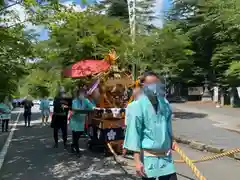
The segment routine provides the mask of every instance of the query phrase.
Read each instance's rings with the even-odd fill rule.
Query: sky
[[[170,1],[172,0],[156,0],[155,14],[160,15],[170,7]],[[44,27],[38,26],[36,27],[29,23],[27,23],[26,26],[27,29],[34,29],[37,31],[35,32],[39,34],[39,40],[44,40],[48,39],[48,31]],[[80,11],[84,9],[85,7],[85,6],[81,4],[81,0],[62,0],[60,1],[63,5],[67,6],[71,6],[72,3],[76,4],[76,8],[75,6],[76,11]],[[18,13],[20,17],[20,20],[23,21],[26,17],[24,10],[21,5],[16,5],[11,8],[12,9]],[[154,20],[153,23],[154,24],[159,27],[162,27],[163,23],[163,19],[157,19],[159,20]],[[102,1],[100,0],[87,0],[88,4],[91,4],[97,1]]]

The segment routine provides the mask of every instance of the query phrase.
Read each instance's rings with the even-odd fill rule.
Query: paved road
[[[77,158],[67,151],[63,150],[61,143],[59,149],[53,149],[52,146],[53,143],[52,138],[52,132],[50,127],[41,127],[38,120],[40,118],[39,114],[33,114],[34,125],[30,128],[23,128],[22,115],[16,129],[9,147],[2,167],[0,170],[0,179],[9,180],[73,180],[85,179],[88,180],[94,179],[101,180],[125,180],[136,179],[136,178],[126,174],[117,164],[112,161],[112,158],[105,158],[100,154],[87,151],[85,144],[87,144],[83,138],[81,141],[81,147],[83,151],[83,155],[81,158]],[[211,180],[224,180],[228,178],[232,180],[238,180],[240,176],[240,163],[227,158],[226,159],[204,163],[199,165],[200,170]],[[180,163],[177,167],[179,180],[184,180],[195,179],[190,170],[186,165]],[[190,157],[195,158],[205,155],[205,153],[196,151],[183,147],[186,152]],[[0,147],[3,147],[4,143],[4,139],[0,143]],[[131,169],[130,173],[134,171],[133,167],[127,167]],[[132,164],[131,160],[128,164]],[[180,158],[175,155],[175,158]]]
[[[229,158],[222,158],[221,160],[207,161],[209,162],[200,163],[196,164],[199,169],[208,180],[224,180],[228,179],[239,180],[240,174],[240,170],[239,172],[240,166],[240,162]],[[191,171],[189,169],[185,164],[177,164],[177,170],[179,178],[179,180],[185,180],[196,179],[193,175]],[[182,148],[187,155],[191,158],[194,159],[198,159],[203,156],[213,155],[209,153],[207,153],[201,152],[190,149],[184,146],[182,146]],[[175,155],[175,159],[180,159],[179,155]]]
[[[8,137],[10,132],[6,132],[2,133],[1,131],[1,127],[0,129],[0,146],[1,150]],[[18,112],[14,112],[12,115],[12,118],[13,120],[9,122],[9,130],[10,130],[12,125],[17,118],[18,114]]]
[[[52,130],[50,127],[43,127],[40,125],[40,121],[35,121],[41,117],[38,113],[33,115],[35,122],[32,127],[28,128],[24,127],[21,119],[17,127],[10,145],[3,165],[0,171],[0,179],[9,180],[50,180],[57,179],[66,180],[89,179],[87,180],[96,179],[112,180],[116,175],[117,179],[129,179],[120,168],[113,163],[112,158],[104,158],[101,154],[97,154],[86,151],[85,143],[82,139],[82,148],[84,154],[81,158],[77,158],[66,150],[60,145],[58,149],[53,149]],[[1,147],[3,147],[3,143],[1,142]]]
[[[226,157],[219,160],[207,161],[208,162],[199,163],[195,164],[200,171],[206,178],[208,180],[224,180],[228,179],[235,180],[239,180],[240,174],[240,170],[239,172],[240,166],[240,161],[237,161]],[[189,167],[185,164],[176,164],[176,167],[178,176],[178,180],[197,180],[197,179],[193,174]],[[180,145],[181,149],[192,159],[199,159],[204,156],[208,156],[213,155],[210,153],[202,152],[194,150],[182,145]],[[129,173],[134,174],[133,166],[133,162],[129,160],[130,167],[126,167]],[[180,159],[179,155],[175,152],[174,154],[174,158],[175,160]]]
[[[230,125],[236,124],[236,120],[239,116],[236,115],[237,111],[230,116],[226,115],[231,113],[224,109],[218,109],[211,107],[204,108],[203,106],[197,106],[186,104],[172,104],[176,112],[175,115],[177,119],[174,121],[173,126],[174,132],[176,136],[181,136],[190,139],[194,140],[219,147],[226,148],[228,149],[233,148],[240,147],[240,143],[239,139],[240,137],[240,133],[235,131],[227,130]],[[229,109],[229,111],[235,111],[230,109]],[[240,120],[239,123],[240,125]]]

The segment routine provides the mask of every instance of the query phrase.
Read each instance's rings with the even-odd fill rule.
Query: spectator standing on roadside
[[[46,95],[44,98],[44,99],[41,100],[40,107],[41,112],[42,116],[42,123],[43,127],[45,125],[47,125],[49,116],[50,116],[50,102],[47,97]]]
[[[24,114],[23,114],[25,122],[25,127],[30,127],[31,120],[31,116],[32,114],[31,110],[34,105],[32,101],[31,101],[29,96],[27,96],[25,100],[23,100],[21,104],[23,105],[24,110]]]
[[[12,105],[9,103],[8,98],[7,96],[4,101],[1,103],[0,104],[0,115],[2,122],[2,132],[8,132],[9,122],[9,121],[11,118],[11,113]]]

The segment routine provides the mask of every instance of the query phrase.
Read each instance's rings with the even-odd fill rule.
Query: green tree
[[[205,74],[213,83],[223,86],[239,86],[239,79],[237,75],[239,71],[239,64],[238,66],[240,50],[239,41],[239,18],[240,2],[235,0],[207,0],[203,1],[197,0],[186,0],[184,1],[176,0],[173,5],[173,9],[169,15],[169,19],[173,21],[177,26],[176,31],[180,30],[186,33],[192,41],[191,48],[195,53],[193,56],[195,82],[201,83]]]
[[[31,40],[33,39],[32,33],[24,30],[25,25],[14,21],[15,20],[19,20],[19,16],[12,10],[8,10],[11,5],[8,6],[1,2],[0,7],[0,38],[1,36],[0,43],[0,80],[2,84],[0,88],[0,94],[1,98],[6,95],[11,96],[17,95],[18,83],[20,78],[23,77],[26,72],[25,65],[27,59],[32,57],[32,44]]]
[[[194,53],[190,48],[191,42],[189,38],[184,33],[175,31],[176,26],[172,24],[168,24],[163,28],[157,30],[150,35],[141,38],[137,38],[134,52],[132,58],[134,58],[133,62],[137,64],[143,72],[146,69],[151,69],[158,73],[162,75],[167,75],[171,77],[172,81],[177,81],[180,79],[183,81],[189,81],[192,73],[189,67],[193,65],[192,56]]]
[[[34,64],[37,69],[42,71],[58,73],[57,81],[63,81],[61,78],[61,70],[65,67],[81,59],[101,59],[110,49],[115,48],[119,55],[119,64],[123,67],[128,67],[128,65],[134,63],[138,65],[141,71],[147,68],[153,69],[164,75],[166,74],[170,75],[173,81],[180,81],[202,83],[205,74],[215,83],[228,85],[239,82],[236,76],[238,71],[239,49],[239,33],[237,24],[239,24],[239,3],[233,0],[227,1],[213,0],[199,1],[195,0],[181,1],[176,0],[163,29],[153,29],[146,34],[145,28],[149,25],[149,21],[156,17],[152,13],[154,1],[137,1],[137,32],[136,44],[133,45],[130,40],[128,24],[125,22],[128,20],[127,1],[120,1],[108,0],[101,4],[106,10],[107,14],[99,14],[99,11],[93,6],[84,12],[77,12],[72,9],[66,9],[56,2],[48,5],[40,6],[38,13],[33,16],[32,21],[37,24],[45,25],[49,29],[50,35],[50,39],[46,41],[40,42],[35,47],[35,55],[42,60]],[[125,7],[123,12],[119,12],[120,7]],[[143,29],[141,24],[145,24]],[[66,84],[71,84],[69,80]]]
[[[155,13],[156,3],[156,1],[154,0],[141,0],[136,2],[136,9],[135,7],[136,15],[136,20],[137,32],[144,33],[145,33],[154,27],[154,25],[152,23],[153,20],[158,18]],[[101,2],[99,7],[105,10],[106,11],[108,16],[110,16],[117,17],[126,21],[127,23],[129,19],[128,7],[128,3],[127,0],[105,0]]]
[[[38,42],[34,48],[35,52],[34,52],[39,61],[33,64],[34,71],[29,74],[29,79],[25,81],[30,82],[32,92],[35,96],[41,94],[37,88],[32,88],[32,86],[39,87],[39,85],[43,85],[48,88],[50,92],[54,92],[60,82],[68,88],[66,89],[71,89],[77,81],[66,79],[62,79],[61,74],[62,70],[68,66],[82,59],[103,59],[106,54],[113,48],[118,52],[119,57],[118,64],[122,65],[127,63],[124,57],[124,50],[128,45],[131,42],[128,33],[128,25],[117,18],[101,15],[90,9],[84,12],[77,12],[71,9],[61,9],[53,14],[48,14],[48,18],[43,21],[40,19],[35,19],[36,24],[44,24],[49,30],[49,40]],[[39,11],[40,13],[35,17],[45,17],[47,11]],[[48,6],[48,11],[51,11],[51,6]],[[55,84],[50,82],[56,82]]]
[[[83,12],[61,12],[55,15],[55,22],[62,22],[61,26],[57,23],[50,23],[49,26],[50,32],[49,47],[51,50],[55,49],[58,60],[64,66],[71,64],[82,59],[99,59],[103,58],[107,51],[113,48],[117,49],[125,44],[128,44],[129,40],[128,31],[128,26],[119,20],[114,18],[110,18],[104,15],[100,15],[90,11]]]
[[[104,10],[107,11],[107,15],[110,16],[119,18],[123,20],[128,23],[129,19],[128,6],[127,0],[103,0],[105,1],[101,1],[98,5],[98,7],[100,10]]]

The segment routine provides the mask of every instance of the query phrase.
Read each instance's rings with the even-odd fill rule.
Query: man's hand
[[[68,108],[68,106],[63,104],[62,103],[62,108]]]
[[[134,159],[136,168],[136,172],[138,176],[145,177],[146,177],[144,170],[144,166],[140,159],[140,153],[136,152],[134,154]]]
[[[142,177],[146,177],[144,170],[144,166],[142,162],[138,162],[137,164],[136,162],[136,172],[138,176]]]
[[[172,144],[172,150],[176,151],[175,150],[176,144],[174,141]]]

